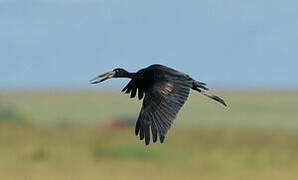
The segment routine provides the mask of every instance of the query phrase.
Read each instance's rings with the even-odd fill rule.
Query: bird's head
[[[90,80],[91,84],[96,84],[104,81],[111,78],[117,78],[126,77],[130,77],[130,73],[125,70],[121,68],[116,68],[116,69],[109,71],[105,73],[101,74]],[[103,79],[98,79],[101,78]]]

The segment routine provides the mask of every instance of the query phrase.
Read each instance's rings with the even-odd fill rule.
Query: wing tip
[[[141,140],[145,140],[145,144],[147,147],[150,143],[150,137],[149,126],[148,129],[143,129],[142,127],[138,127],[138,129],[136,126],[135,135],[138,136],[139,134],[139,139]],[[158,139],[159,136],[159,140],[161,144],[163,144],[165,139],[165,135],[161,135],[157,136],[157,135],[158,134],[154,135],[154,132],[152,135],[152,139],[153,143],[156,143]]]
[[[145,138],[145,144],[147,147],[150,143],[150,139],[148,142]]]
[[[164,141],[165,137],[164,135],[160,135],[160,137],[159,135],[160,140],[161,145]]]
[[[138,120],[137,119],[135,130],[135,135],[137,136],[139,133],[140,129],[140,125]]]

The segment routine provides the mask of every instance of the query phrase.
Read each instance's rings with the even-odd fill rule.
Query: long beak
[[[96,84],[104,81],[113,77],[115,73],[114,71],[109,71],[107,72],[102,74],[97,76],[97,77],[94,78],[90,80],[91,85],[92,84]],[[102,77],[105,77],[99,80],[96,80]]]

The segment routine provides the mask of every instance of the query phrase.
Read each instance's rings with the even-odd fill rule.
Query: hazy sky
[[[292,0],[217,0],[197,1],[153,0],[149,1],[133,0],[0,0],[0,88],[86,88],[90,88],[88,80],[98,74],[117,67],[123,67],[130,71],[135,71],[154,63],[165,64],[186,73],[199,80],[206,82],[212,86],[229,88],[229,87],[252,88],[273,87],[298,88],[298,0]],[[105,83],[105,87],[118,87],[128,81],[112,80]]]

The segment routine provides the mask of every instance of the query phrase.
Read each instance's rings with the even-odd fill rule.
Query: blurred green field
[[[174,127],[180,127],[184,126],[197,128],[198,127],[207,125],[216,126],[239,127],[239,126],[263,128],[282,128],[298,130],[298,92],[277,92],[273,93],[261,92],[249,92],[245,93],[233,92],[228,93],[217,93],[227,101],[229,107],[225,108],[217,103],[210,100],[196,93],[192,93],[183,107],[175,121]],[[12,105],[22,111],[30,118],[30,122],[37,124],[71,123],[90,124],[97,124],[109,118],[132,118],[136,119],[141,107],[142,102],[136,99],[130,99],[128,95],[122,94],[118,93],[0,93],[0,103]]]
[[[135,137],[133,124],[126,127],[107,128],[104,124],[112,119],[130,119],[134,122],[140,109],[141,102],[127,97],[118,93],[0,93],[0,108],[9,110],[0,111],[0,179],[28,179],[32,180],[49,179],[152,179],[244,179],[298,179],[298,92],[273,92],[269,93],[261,92],[227,92],[219,94],[228,102],[229,107],[225,108],[197,94],[192,94],[175,121],[174,125],[167,136],[164,144],[151,144],[147,147]]]

